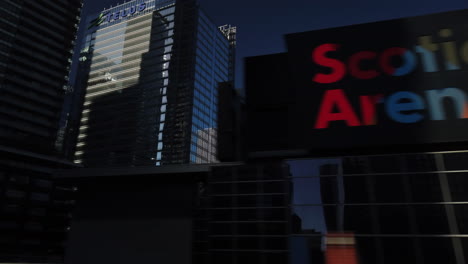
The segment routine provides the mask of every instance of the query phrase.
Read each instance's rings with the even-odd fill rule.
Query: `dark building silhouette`
[[[242,164],[226,166],[213,167],[207,179],[207,191],[208,201],[207,210],[208,256],[204,263],[287,263],[289,258],[288,237],[290,233],[288,200],[290,187],[288,179],[289,173],[287,164],[276,162],[260,162],[252,164]]]
[[[56,176],[65,181],[71,181],[80,186],[73,215],[69,239],[66,245],[65,263],[123,263],[135,262],[146,263],[171,263],[180,264],[199,263],[194,261],[200,253],[206,252],[200,245],[205,240],[202,235],[204,227],[198,221],[204,220],[202,213],[197,210],[200,206],[202,196],[200,190],[200,178],[205,178],[209,170],[208,166],[202,165],[193,166],[173,165],[156,167],[114,168],[92,168],[56,171]]]
[[[245,159],[245,146],[243,140],[246,136],[245,119],[245,104],[244,100],[239,93],[230,82],[224,82],[219,84],[218,89],[218,106],[217,119],[218,127],[216,131],[218,136],[216,156],[218,160],[222,162],[239,161]]]
[[[81,0],[72,0],[53,3],[46,1],[7,1],[2,2],[3,7],[0,20],[2,31],[2,53],[0,59],[0,94],[1,108],[0,145],[45,154],[54,154],[54,146],[57,135],[64,93],[67,88],[70,63],[81,6]]]
[[[82,4],[81,0],[51,1],[14,1],[6,0],[1,2],[0,15],[0,26],[2,36],[0,42],[0,262],[31,262],[42,263],[63,261],[63,249],[69,227],[70,212],[73,205],[74,187],[56,183],[51,177],[53,169],[76,167],[71,163],[65,160],[60,149],[56,147],[60,117],[64,93],[69,89],[68,82],[69,69]]]

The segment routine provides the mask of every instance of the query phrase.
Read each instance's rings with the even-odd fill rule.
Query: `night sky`
[[[203,10],[212,18],[213,22],[219,25],[230,24],[236,26],[238,31],[236,71],[236,87],[243,88],[243,57],[275,53],[286,51],[283,34],[290,33],[369,22],[427,14],[462,9],[468,9],[468,0],[389,0],[385,1],[369,0],[291,0],[287,1],[269,0],[240,0],[234,1],[212,0],[198,0]],[[116,0],[84,0],[85,3],[83,17],[87,14],[101,11],[105,7],[125,2]]]

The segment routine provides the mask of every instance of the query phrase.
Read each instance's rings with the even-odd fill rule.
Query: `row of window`
[[[194,118],[195,116],[202,120],[210,120],[211,118],[211,116],[207,115],[204,111],[200,111],[198,108],[194,108],[193,110],[193,114]]]
[[[414,205],[340,205],[318,206],[293,206],[291,209],[292,217],[291,221],[293,232],[298,233],[306,233],[310,232],[321,233],[335,232],[342,230],[359,234],[468,234],[468,204],[428,204]]]
[[[143,58],[143,53],[146,52],[144,59],[154,61],[158,63],[162,61],[170,61],[172,45],[169,46],[146,50],[141,50],[140,46],[136,47],[126,48],[117,52],[109,53],[104,55],[100,54],[94,54],[96,55],[93,59],[93,63],[91,67],[91,71],[93,71],[121,64],[130,61],[134,59],[139,59]]]
[[[207,76],[212,76],[218,81],[226,81],[229,61],[221,61],[217,58],[213,56],[207,55],[203,46],[198,45],[197,48],[196,56],[197,60],[197,64],[202,66],[202,68],[207,74]],[[210,72],[214,71],[214,75]]]
[[[254,236],[263,235],[267,236],[286,235],[288,234],[288,224],[285,222],[267,222],[249,223],[238,222],[226,223],[211,223],[209,227],[209,231],[211,236],[233,236],[237,235],[246,236]]]
[[[259,195],[263,193],[283,193],[288,191],[288,185],[286,185],[284,181],[271,181],[267,182],[247,182],[225,183],[214,183],[210,185],[210,193],[214,195],[229,195],[248,194]]]
[[[202,106],[199,104],[205,104],[205,106],[212,106],[212,98],[211,93],[207,93],[206,88],[197,80],[195,80],[194,85],[194,96],[197,100],[199,102],[193,102],[199,105],[197,106]],[[204,106],[200,107],[203,108],[203,107]]]
[[[233,237],[227,238],[219,237],[215,237],[210,239],[209,243],[211,249],[219,249],[258,250],[286,250],[288,247],[288,238],[286,237]]]
[[[210,128],[210,126],[208,122],[208,120],[202,120],[197,117],[198,116],[193,116],[192,120],[193,124],[192,125],[197,127],[198,128],[202,129],[209,128]]]
[[[211,163],[216,162],[216,158],[213,152],[212,154],[211,154],[207,156],[202,155],[199,153],[191,153],[190,156],[190,162],[193,163],[198,163],[196,164],[205,163]]]
[[[202,112],[206,114],[204,115],[209,115],[209,113],[213,113],[214,112],[213,105],[210,101],[203,100],[203,101],[200,99],[205,99],[197,96],[194,96],[194,106],[193,104],[194,109],[196,108],[197,110]],[[196,86],[195,89],[197,89]]]
[[[106,31],[102,30],[97,31],[96,35],[98,42],[102,43],[103,42],[116,37],[122,37],[128,34],[133,34],[140,31],[144,30],[149,33],[151,26],[151,17],[141,17],[138,19],[133,19],[131,24],[127,23],[123,23],[118,26],[113,27],[112,30],[108,29]]]
[[[287,162],[290,167],[290,170],[293,177],[306,177],[324,175],[338,175],[341,169],[344,175],[359,174],[397,173],[412,172],[433,172],[442,170],[446,171],[455,170],[467,170],[466,160],[468,159],[468,152],[446,152],[438,154],[409,154],[396,155],[374,156],[366,156],[348,157],[329,159],[315,159],[291,160]],[[440,164],[444,167],[438,168],[436,161],[437,155],[441,157]]]
[[[0,113],[10,116],[10,118],[17,118],[22,119],[28,122],[31,122],[46,129],[51,127],[55,127],[55,123],[56,119],[52,119],[46,118],[39,114],[35,112],[25,111],[24,109],[15,107],[15,106],[11,107],[7,107],[3,105],[1,106],[0,107]]]
[[[402,175],[396,174],[392,175],[366,176],[332,177],[296,178],[292,178],[292,192],[294,204],[311,204],[334,203],[416,203],[439,202],[468,202],[468,194],[464,188],[468,183],[468,173],[447,173],[444,177],[437,174],[414,174]],[[444,198],[443,192],[446,192],[451,198],[449,201]],[[441,180],[447,180],[448,186],[441,185]]]
[[[46,137],[48,138],[55,134],[55,128],[53,127],[47,127],[42,124],[40,125],[31,123],[30,120],[23,120],[16,118],[18,117],[13,117],[5,115],[2,115],[2,117],[0,121],[0,125],[10,126],[13,128],[24,131],[24,132],[37,135],[42,137]]]
[[[51,87],[47,89],[49,90],[60,89],[65,83],[65,77],[59,78],[50,78],[50,76],[36,70],[31,68],[31,66],[27,67],[22,66],[20,63],[13,63],[9,65],[9,73],[10,71],[9,77],[20,77],[22,81],[33,82],[39,84],[44,87]],[[52,91],[48,93],[53,93]]]
[[[58,41],[64,41],[64,34],[69,28],[66,23],[57,23],[57,21],[50,18],[55,15],[55,16],[59,17],[61,16],[56,13],[46,9],[46,13],[38,12],[34,10],[26,8],[27,9],[23,9],[27,12],[28,19],[27,20],[33,28],[35,27],[39,28],[41,33],[47,32],[50,36],[54,36]],[[78,12],[75,13],[78,15]]]
[[[127,49],[133,47],[146,50],[148,49],[149,45],[150,36],[148,35],[137,39],[125,40],[124,40],[117,42],[112,42],[111,44],[101,48],[102,49],[94,49],[94,54],[99,54],[106,55],[107,53],[111,53],[117,51]]]
[[[121,33],[108,40],[103,40],[99,39],[99,34],[97,37],[96,42],[93,49],[102,54],[108,53],[104,50],[107,48],[117,44],[124,44],[122,43],[128,44],[125,46],[129,46],[129,45],[132,41],[136,41],[143,42],[149,40],[151,35],[150,34],[150,29],[148,24],[148,28],[143,29],[137,32]]]
[[[41,103],[34,100],[29,101],[28,104],[24,104],[24,97],[20,97],[15,94],[8,94],[3,91],[4,92],[1,92],[0,102],[1,100],[4,105],[10,105],[14,107],[18,107],[21,106],[21,108],[29,112],[33,112],[46,117],[54,119],[56,118],[56,109],[51,107],[50,105],[45,106]]]
[[[203,11],[199,12],[199,19],[200,17],[199,24],[201,25],[205,32],[212,32],[216,41],[216,45],[218,45],[218,49],[219,48],[223,50],[227,50],[229,48],[229,44],[224,35],[217,29],[213,23],[209,22],[209,20],[203,12],[201,12]]]
[[[236,208],[240,207],[245,208],[253,208],[260,207],[258,208],[267,207],[279,207],[287,205],[287,200],[284,193],[272,193],[274,194],[265,193],[256,195],[247,195],[225,196],[213,196],[211,206],[214,208],[229,208],[231,207]]]
[[[192,143],[191,146],[191,151],[202,157],[204,157],[209,154],[214,154],[215,152],[215,148],[213,147],[217,144],[216,143],[213,139],[210,143],[206,143],[205,141],[199,140],[196,144]]]
[[[230,222],[234,223],[245,222],[265,222],[269,221],[278,222],[285,222],[288,216],[288,210],[285,208],[269,208],[265,209],[259,208],[249,208],[237,209],[228,208],[224,209],[218,209],[210,210],[209,215],[211,222]]]

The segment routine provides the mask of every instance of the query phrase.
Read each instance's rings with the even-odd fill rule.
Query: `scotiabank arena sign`
[[[286,36],[288,47],[288,61],[291,74],[291,87],[294,91],[295,106],[291,108],[291,116],[290,145],[296,148],[347,148],[376,146],[458,142],[468,142],[468,10],[464,10],[432,15],[292,34]]]

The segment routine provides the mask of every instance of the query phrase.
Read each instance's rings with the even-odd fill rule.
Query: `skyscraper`
[[[48,1],[44,0],[30,1],[2,0],[0,11],[0,188],[0,262],[58,263],[63,261],[63,246],[68,230],[69,213],[73,204],[72,198],[75,189],[58,184],[51,178],[53,169],[75,167],[72,163],[65,161],[55,146],[59,125],[60,114],[63,103],[63,96],[68,87],[69,68],[82,4],[81,0]]]
[[[58,130],[64,92],[67,88],[68,78],[76,31],[81,7],[81,0],[71,0],[55,2],[45,1],[18,1],[4,0],[0,12],[0,30],[2,37],[0,43],[0,146],[7,146],[44,154],[52,154]]]
[[[83,55],[80,60],[87,69],[83,71],[88,74],[85,90],[84,101],[74,161],[90,167],[155,165],[193,163],[206,163],[212,161],[212,154],[215,150],[216,133],[217,91],[217,83],[232,80],[232,65],[233,29],[228,30],[216,27],[194,1],[134,0],[105,10],[91,22],[88,35],[82,48]]]

